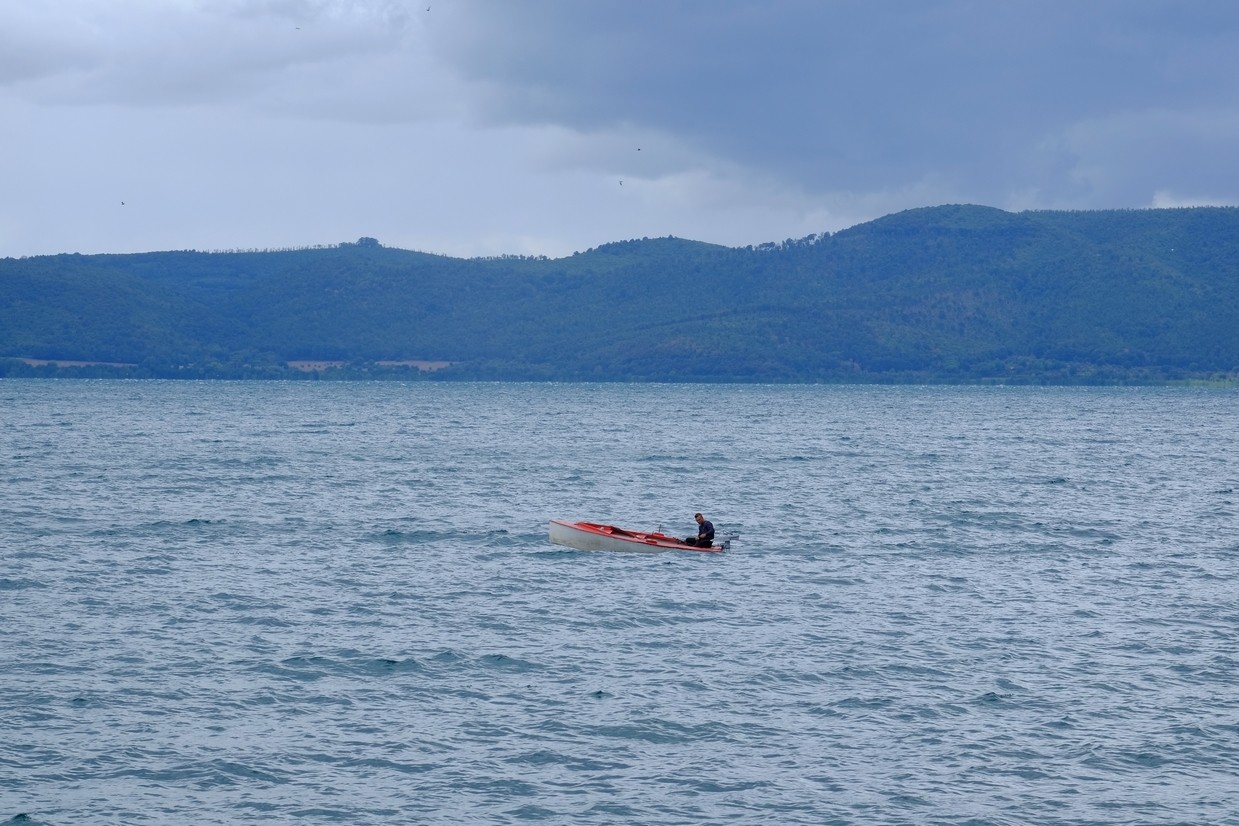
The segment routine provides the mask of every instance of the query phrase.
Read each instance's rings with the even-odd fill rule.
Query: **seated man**
[[[713,524],[704,518],[702,514],[698,512],[693,516],[699,527],[697,537],[690,537],[684,540],[685,544],[698,547],[711,547],[714,538],[715,532]]]

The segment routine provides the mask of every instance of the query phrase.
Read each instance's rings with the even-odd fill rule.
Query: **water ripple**
[[[1175,390],[720,387],[707,407],[682,404],[685,388],[652,386],[231,384],[9,381],[0,449],[9,460],[0,507],[0,800],[9,823],[513,823],[1060,824],[1232,822],[1239,775],[1239,611],[1233,598],[1239,410],[1234,392]],[[580,553],[546,543],[546,519],[565,515],[687,535],[696,509],[743,538],[726,554],[613,555]]]

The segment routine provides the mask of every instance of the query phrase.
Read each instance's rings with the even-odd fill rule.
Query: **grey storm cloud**
[[[1236,192],[1235,164],[1224,156],[1239,109],[1239,37],[1239,3],[1138,0],[1075,2],[952,0],[874,3],[858,0],[827,2],[591,2],[546,0],[527,3],[461,2],[471,24],[445,37],[441,53],[459,72],[488,90],[475,101],[483,116],[500,122],[555,123],[592,133],[624,125],[667,131],[699,149],[819,191],[906,187],[926,177],[964,197],[1005,201],[1017,196],[1085,204],[1127,191],[1092,166],[1105,164],[1105,151],[1190,170],[1189,179]],[[1141,185],[1147,190],[1159,181],[1151,169]],[[1222,179],[1198,174],[1210,166]]]

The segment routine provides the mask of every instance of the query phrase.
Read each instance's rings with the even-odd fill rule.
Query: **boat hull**
[[[723,546],[699,547],[688,545],[677,538],[655,532],[649,533],[622,529],[614,526],[587,522],[571,522],[556,519],[549,522],[549,538],[552,543],[587,551],[610,551],[634,553],[656,553],[675,550],[718,553],[724,550]]]

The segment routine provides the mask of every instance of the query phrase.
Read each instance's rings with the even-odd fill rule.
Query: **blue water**
[[[1239,823],[1239,393],[1223,390],[121,382],[0,381],[0,819],[34,824],[435,823],[561,823],[964,824]],[[696,510],[741,538],[728,554],[594,555],[547,544],[546,520],[559,516],[690,535]]]

